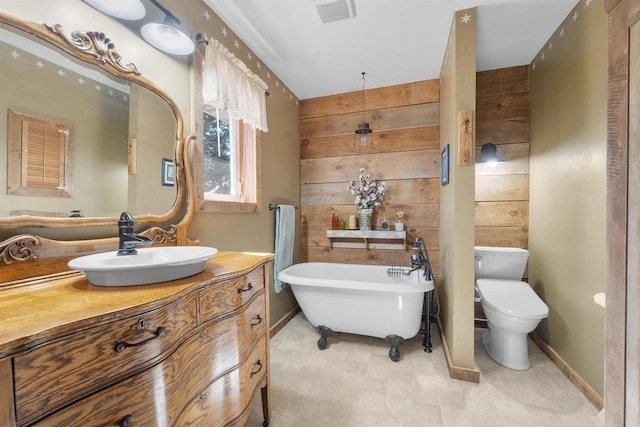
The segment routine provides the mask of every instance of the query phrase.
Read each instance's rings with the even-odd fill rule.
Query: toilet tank
[[[475,246],[475,279],[486,278],[512,280],[521,280],[522,278],[528,261],[529,251],[525,249],[508,247],[497,247]]]

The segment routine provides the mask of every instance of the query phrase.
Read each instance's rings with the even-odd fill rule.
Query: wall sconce
[[[195,45],[191,38],[177,27],[182,22],[156,0],[148,0],[165,14],[165,18],[163,22],[156,22],[144,24],[140,30],[143,38],[154,47],[166,53],[174,55],[190,55],[195,50]],[[146,13],[145,7],[140,0],[122,0],[118,1],[108,0],[82,0],[86,3],[103,13],[116,18],[126,20],[138,20],[143,18]]]
[[[374,150],[374,145],[372,131],[373,130],[369,127],[369,123],[364,121],[365,108],[364,97],[364,86],[366,81],[365,76],[365,72],[362,72],[362,106],[363,104],[362,111],[363,117],[362,122],[358,123],[358,127],[355,131],[355,134],[353,147],[354,151],[369,150]]]
[[[497,163],[501,163],[505,162],[503,158],[498,155],[496,145],[492,143],[486,143],[482,145],[480,152],[483,159],[486,164],[490,167],[496,167]]]

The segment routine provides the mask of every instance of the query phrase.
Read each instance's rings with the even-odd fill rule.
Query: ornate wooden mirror
[[[189,169],[184,136],[182,115],[170,96],[140,74],[136,66],[121,57],[113,40],[100,31],[68,30],[59,25],[46,25],[25,21],[0,10],[0,108],[3,117],[0,124],[0,283],[68,270],[66,260],[87,253],[110,250],[117,247],[117,220],[122,211],[130,212],[138,222],[136,231],[163,245],[189,244],[186,231],[193,215]]]

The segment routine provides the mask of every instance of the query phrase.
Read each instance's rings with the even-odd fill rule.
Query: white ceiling
[[[530,63],[579,0],[352,0],[355,12],[355,18],[324,24],[320,21],[313,0],[203,0],[289,88],[298,98],[303,99],[353,91],[362,89],[362,72],[366,72],[366,89],[429,79],[438,78],[454,11],[477,7],[477,70],[481,71]]]

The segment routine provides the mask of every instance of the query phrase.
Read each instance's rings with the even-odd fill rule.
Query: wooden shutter
[[[60,129],[56,126],[46,122],[23,120],[22,125],[22,142],[23,154],[26,150],[27,155],[22,157],[22,182],[24,187],[56,189],[64,186],[65,181],[64,170],[65,161],[66,129]]]
[[[9,145],[8,160],[8,194],[55,197],[71,197],[68,191],[70,184],[69,143],[72,133],[72,127],[67,124],[18,113],[8,109],[8,141]]]

